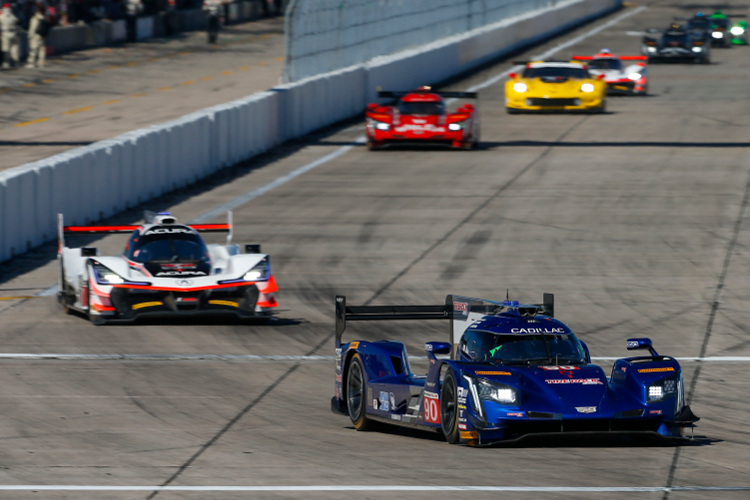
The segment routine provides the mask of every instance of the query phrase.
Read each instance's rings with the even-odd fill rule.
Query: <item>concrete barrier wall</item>
[[[134,131],[39,161],[0,172],[0,262],[55,238],[55,213],[63,213],[67,224],[86,224],[104,218],[211,175],[221,169],[269,150],[286,141],[362,113],[367,103],[375,99],[377,86],[397,90],[428,84],[435,84],[527,43],[552,35],[565,27],[605,13],[620,6],[621,0],[571,0],[558,3],[556,8],[486,27],[421,48],[279,86],[236,101],[203,110],[165,123]]]
[[[364,62],[378,56],[386,55],[428,43],[525,14],[556,7],[567,0],[318,0],[292,0],[286,12],[286,60],[283,81],[289,82]]]

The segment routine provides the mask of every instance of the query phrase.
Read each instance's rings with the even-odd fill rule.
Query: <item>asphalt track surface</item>
[[[746,417],[750,354],[747,269],[750,264],[748,127],[750,123],[748,47],[714,50],[712,65],[668,64],[651,66],[650,97],[610,99],[606,115],[506,115],[501,74],[512,66],[507,60],[451,87],[460,91],[497,78],[498,82],[480,90],[484,143],[477,151],[407,150],[369,151],[358,142],[362,124],[343,127],[282,149],[202,186],[155,201],[150,208],[170,210],[185,221],[194,220],[238,199],[249,200],[234,208],[237,242],[258,242],[272,255],[281,306],[277,320],[268,325],[238,324],[232,321],[158,321],[98,327],[77,316],[65,316],[49,293],[56,276],[53,245],[4,265],[0,291],[0,397],[0,498],[155,499],[539,498],[590,499],[745,499],[750,489]],[[700,418],[693,442],[685,446],[609,440],[543,440],[512,447],[472,448],[449,445],[434,435],[393,429],[358,433],[347,418],[329,412],[333,386],[333,296],[345,293],[350,304],[438,304],[449,293],[504,299],[507,289],[515,300],[538,301],[545,290],[556,294],[556,315],[575,330],[605,367],[624,355],[627,337],[650,336],[659,352],[682,359],[689,402]],[[555,57],[593,53],[605,46],[620,54],[637,53],[639,39],[626,33],[668,23],[674,15],[687,14],[669,1],[629,8],[514,58],[526,59],[573,41]],[[448,339],[445,324],[379,323],[350,325],[345,338],[391,338],[406,341],[416,373],[424,369],[423,342]],[[106,253],[120,250],[122,237],[110,236],[90,242]],[[247,196],[279,179],[287,180],[257,196]],[[135,211],[109,222],[138,221]],[[588,37],[590,30],[616,19],[620,20]]]

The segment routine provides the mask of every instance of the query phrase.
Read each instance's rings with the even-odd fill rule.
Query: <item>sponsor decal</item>
[[[656,415],[660,415],[662,414],[662,410],[658,409],[659,410],[649,410],[649,414]]]
[[[557,366],[540,366],[542,369],[550,371],[570,371],[579,370],[580,368],[576,366],[570,365],[559,365]]]
[[[638,369],[638,373],[649,373],[668,372],[673,372],[675,371],[674,367],[661,367],[659,368],[650,368]]]
[[[378,409],[378,400],[373,398],[370,406],[375,409]]]
[[[186,286],[184,287],[191,286],[193,283],[193,281],[188,279],[180,279],[182,280],[177,280],[176,283],[179,286]]]
[[[512,328],[510,333],[519,334],[565,334],[566,332],[564,328],[553,328],[540,327],[536,328]]]
[[[468,310],[468,303],[464,302],[462,302],[454,301],[453,306],[454,310],[456,311],[467,312]]]
[[[560,384],[570,384],[593,385],[603,385],[602,381],[597,378],[583,378],[579,379],[545,379],[546,383],[555,385]]]
[[[508,376],[513,375],[509,372],[503,371],[476,371],[475,374],[480,375],[499,375]]]
[[[357,349],[358,347],[360,342],[358,341],[354,341],[349,343],[349,349]]]
[[[458,427],[458,429],[463,431],[467,430],[467,425],[465,424],[459,424]]]
[[[430,392],[425,391],[423,394],[424,418],[425,422],[436,424],[441,423],[440,414],[438,393]]]
[[[158,272],[155,276],[159,277],[160,276],[168,277],[177,276],[205,276],[209,275],[205,272],[201,271],[188,270],[190,271],[162,271]]]
[[[394,410],[395,410],[396,406],[395,397],[394,393],[391,392],[389,395],[390,408]]]
[[[192,234],[195,232],[190,229],[182,227],[156,227],[148,229],[144,233],[144,235],[157,234]]]
[[[446,132],[446,128],[442,126],[438,126],[431,124],[405,124],[400,126],[394,127],[394,132],[418,132],[416,133],[425,132],[442,133]]]
[[[389,402],[389,395],[386,391],[381,391],[379,397],[379,405],[378,409],[385,411],[389,411],[390,407]]]
[[[576,411],[580,413],[586,413],[586,414],[590,413],[594,413],[597,411],[597,407],[593,406],[586,406],[584,407],[575,407]]]
[[[525,414],[522,412],[508,412],[506,415],[509,417],[525,417]]]
[[[639,347],[639,343],[636,341],[628,341],[627,344],[627,348],[630,349],[634,349]]]
[[[398,420],[398,421],[402,420],[402,416],[398,414],[391,414],[391,419],[394,420]]]

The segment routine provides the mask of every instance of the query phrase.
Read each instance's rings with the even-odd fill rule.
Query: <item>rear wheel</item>
[[[440,399],[441,425],[443,433],[448,443],[459,443],[458,416],[457,385],[452,371],[448,371],[444,378],[441,390]]]
[[[355,354],[352,359],[347,375],[346,384],[346,395],[347,407],[350,418],[356,430],[361,431],[370,430],[373,426],[373,422],[366,417],[366,393],[365,376],[362,362],[359,354]]]

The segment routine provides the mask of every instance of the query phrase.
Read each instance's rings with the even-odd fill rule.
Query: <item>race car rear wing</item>
[[[461,99],[466,98],[471,99],[475,99],[479,96],[477,92],[465,92],[443,91],[436,91],[431,89],[427,90],[419,89],[408,91],[386,91],[378,90],[378,97],[383,98],[400,98],[406,95],[423,93],[428,94],[435,94],[445,98],[457,98]]]
[[[141,225],[115,225],[107,226],[103,225],[99,226],[92,225],[84,226],[64,226],[63,218],[63,214],[57,213],[58,253],[64,247],[65,243],[64,238],[65,234],[87,234],[110,233],[131,233],[141,227]],[[233,232],[233,216],[231,211],[227,211],[227,224],[188,224],[188,226],[200,232],[223,232],[227,233],[227,244],[231,243]],[[146,211],[144,213],[144,220],[148,223],[177,223],[176,219],[170,215],[165,213],[157,213]]]
[[[503,302],[448,294],[443,305],[414,305],[346,306],[346,296],[336,295],[335,300],[335,347],[340,348],[342,344],[342,338],[348,321],[405,320],[431,320],[436,319],[451,320],[450,341],[454,347],[453,353],[463,333],[469,325],[485,316],[497,314],[506,309],[516,308],[520,314],[531,316],[538,314],[554,317],[554,295],[550,293],[543,293],[543,304],[521,304],[516,301],[507,300]]]
[[[610,56],[605,56],[615,59],[624,60],[622,61],[629,60],[634,60],[647,61],[649,57],[640,55],[638,56],[619,56],[614,55]],[[596,58],[593,56],[572,56],[571,59],[573,60],[588,61],[593,60]],[[604,56],[600,58],[605,58]]]

